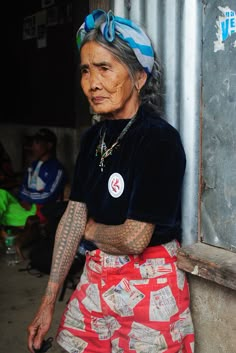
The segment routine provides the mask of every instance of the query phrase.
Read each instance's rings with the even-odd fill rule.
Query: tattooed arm
[[[33,353],[33,346],[39,348],[43,339],[50,327],[54,310],[55,303],[58,292],[71,266],[80,240],[84,233],[87,217],[87,210],[85,204],[79,203],[80,202],[69,201],[67,208],[59,223],[56,233],[52,264],[50,276],[44,297],[43,297],[41,305],[33,321],[28,328],[29,335],[28,338],[28,349]]]
[[[155,227],[153,224],[138,221],[130,219],[127,219],[124,224],[114,226],[106,225],[94,222],[92,219],[89,219],[85,231],[85,239],[95,242],[99,249],[105,252],[112,254],[138,254],[142,253],[149,243]]]

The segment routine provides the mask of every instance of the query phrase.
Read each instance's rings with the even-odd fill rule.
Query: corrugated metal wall
[[[236,0],[204,0],[202,67],[203,79],[202,102],[203,127],[202,132],[202,165],[203,187],[201,198],[201,235],[204,242],[228,249],[236,252]]]
[[[185,148],[187,159],[187,167],[184,184],[183,201],[183,236],[185,245],[193,243],[197,240],[198,228],[198,201],[199,179],[199,155],[200,113],[201,69],[202,9],[202,1],[198,0],[114,0],[110,2],[110,7],[117,16],[124,16],[129,18],[140,24],[147,32],[151,38],[155,49],[161,60],[164,71],[165,93],[165,99],[164,110],[169,122],[173,125],[180,131]]]

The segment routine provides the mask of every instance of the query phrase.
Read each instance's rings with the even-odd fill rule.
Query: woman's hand
[[[34,353],[34,348],[38,350],[41,346],[42,342],[50,327],[52,320],[54,309],[54,305],[52,304],[45,303],[43,302],[39,308],[39,309],[32,322],[29,326],[28,329],[28,348],[31,353]]]
[[[86,240],[93,241],[95,242],[96,238],[95,240],[95,235],[97,224],[92,218],[89,218],[86,225],[85,229],[85,233],[84,236]]]

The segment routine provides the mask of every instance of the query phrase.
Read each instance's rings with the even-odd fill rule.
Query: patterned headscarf
[[[102,10],[95,10],[85,18],[85,22],[81,26],[78,31],[76,36],[78,49],[80,47],[86,34],[90,31],[96,28],[100,28],[101,32],[103,36],[107,42],[113,42],[116,36],[125,41],[134,52],[137,59],[147,74],[151,74],[154,62],[154,51],[149,38],[145,33],[140,27],[130,20],[124,18],[118,17],[113,15],[112,11],[106,12]]]

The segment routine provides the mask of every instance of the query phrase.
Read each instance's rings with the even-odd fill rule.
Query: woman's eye
[[[101,70],[104,71],[108,71],[108,67],[104,66],[101,66]]]
[[[88,73],[88,69],[84,68],[83,68],[79,71],[81,71],[81,75]]]

